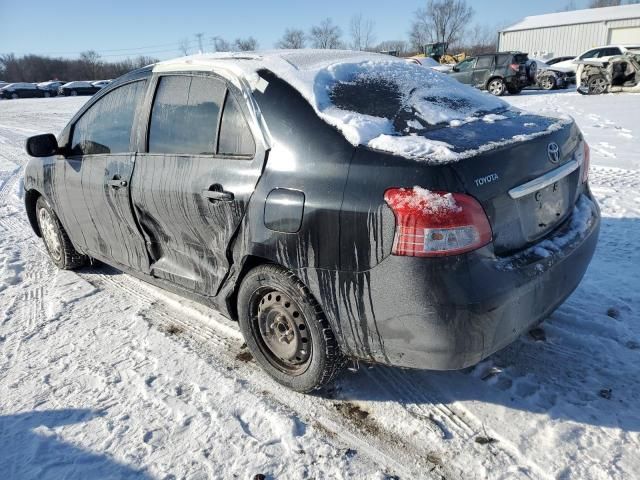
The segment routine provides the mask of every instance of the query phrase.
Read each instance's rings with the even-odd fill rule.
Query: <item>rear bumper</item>
[[[338,293],[346,292],[347,298],[340,298],[338,322],[346,353],[361,359],[405,367],[441,370],[459,369],[475,364],[513,341],[520,335],[544,319],[573,292],[581,280],[595,251],[600,223],[600,213],[594,200],[585,194],[576,205],[584,207],[577,211],[560,227],[535,246],[510,257],[496,257],[489,246],[463,256],[426,259],[390,256],[368,272],[341,278]]]

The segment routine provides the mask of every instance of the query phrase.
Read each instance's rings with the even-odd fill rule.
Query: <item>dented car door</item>
[[[256,152],[256,144],[247,120],[247,112],[239,94],[231,92],[224,79],[210,74],[168,74],[157,77],[155,94],[149,102],[145,153],[138,154],[133,180],[133,206],[147,243],[152,275],[204,295],[215,295],[229,268],[227,248],[243,216],[262,169],[264,151]]]

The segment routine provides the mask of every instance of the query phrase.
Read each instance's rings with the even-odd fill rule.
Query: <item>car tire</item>
[[[70,93],[71,96],[77,96],[78,94],[76,90],[72,90]]]
[[[587,82],[588,92],[590,95],[605,94],[608,90],[609,84],[605,76],[600,74],[598,74],[590,77]]]
[[[490,80],[487,84],[487,89],[492,95],[497,96],[503,96],[506,90],[506,85],[503,79],[498,77],[499,78],[494,78]]]
[[[20,96],[16,93],[12,93],[11,96],[12,99],[18,99],[19,97]]]
[[[48,98],[52,95],[48,92],[44,92],[44,95],[42,95],[46,98]]]
[[[264,370],[279,383],[295,391],[306,393],[320,388],[332,382],[344,366],[344,359],[332,330],[320,306],[308,289],[293,273],[278,265],[266,264],[257,267],[249,272],[243,280],[238,293],[238,308],[239,324],[249,351]]]
[[[553,90],[556,86],[556,82],[554,77],[550,75],[546,75],[542,76],[538,80],[539,87],[541,88],[548,91]]]
[[[76,250],[51,206],[44,197],[39,197],[36,203],[36,217],[42,238],[48,253],[54,264],[59,268],[65,270],[71,270],[85,265],[88,261],[88,257],[80,253]]]

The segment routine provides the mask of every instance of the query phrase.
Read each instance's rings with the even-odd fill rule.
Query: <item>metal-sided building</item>
[[[534,56],[554,56],[577,55],[590,48],[610,44],[640,44],[640,4],[618,6],[570,11],[527,17],[499,32],[499,51],[522,51]]]

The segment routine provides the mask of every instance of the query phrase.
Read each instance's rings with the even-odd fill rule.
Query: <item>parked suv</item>
[[[48,133],[27,139],[27,152],[33,157],[24,170],[25,208],[31,224],[59,269],[77,268],[94,258],[157,285],[212,306],[238,322],[248,348],[258,363],[281,384],[307,392],[332,381],[347,358],[412,368],[459,369],[474,364],[508,344],[550,314],[578,285],[595,250],[600,213],[588,187],[589,149],[574,121],[528,114],[432,70],[384,55],[339,51],[307,50],[195,56],[164,62],[128,74],[101,90],[81,108],[57,138]]]
[[[468,58],[453,67],[449,74],[458,81],[488,91],[493,95],[500,96],[507,92],[514,94],[520,93],[522,89],[529,85],[535,75],[535,63],[528,63],[528,54],[518,52],[502,52],[504,53],[486,54]]]

